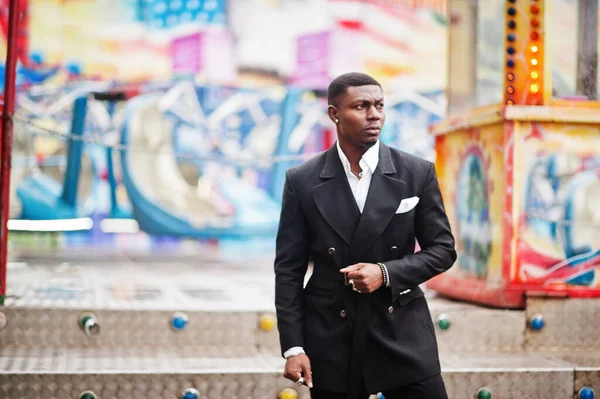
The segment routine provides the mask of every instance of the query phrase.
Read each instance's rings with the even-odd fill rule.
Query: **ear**
[[[337,124],[338,118],[338,111],[336,107],[332,105],[329,105],[328,108],[328,113],[329,117],[333,122]]]

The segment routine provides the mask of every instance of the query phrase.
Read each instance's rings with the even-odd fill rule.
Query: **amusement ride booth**
[[[447,211],[456,240],[458,259],[453,268],[428,282],[428,287],[445,296],[500,308],[525,308],[528,298],[588,298],[600,296],[600,104],[598,96],[598,1],[534,0],[475,1],[451,0],[449,6],[448,117],[431,129],[435,137],[436,167]]]

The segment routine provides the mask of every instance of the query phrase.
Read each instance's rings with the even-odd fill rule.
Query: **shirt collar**
[[[380,144],[379,139],[375,144],[370,147],[363,155],[360,160],[367,164],[366,165],[370,170],[372,174],[375,170],[379,161],[379,150]],[[336,143],[338,154],[344,168],[347,173],[351,172],[350,164],[340,145],[339,146],[339,139]]]

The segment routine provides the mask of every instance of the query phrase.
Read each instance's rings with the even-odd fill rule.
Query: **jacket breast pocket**
[[[416,207],[412,209],[405,212],[400,213],[396,213],[393,218],[393,221],[397,221],[409,219],[414,218],[416,210]]]

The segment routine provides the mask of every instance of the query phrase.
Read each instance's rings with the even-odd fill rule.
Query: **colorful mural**
[[[503,146],[504,137],[502,125],[490,125],[485,127],[473,128],[450,135],[439,136],[436,141],[438,173],[446,207],[456,239],[458,257],[457,264],[448,273],[466,275],[478,279],[497,281],[501,279],[503,232],[504,161]]]
[[[503,121],[495,108],[477,115],[480,125],[443,131],[446,126],[458,126],[466,120],[456,117],[438,127],[443,132],[436,137],[437,167],[446,208],[455,235],[458,260],[452,269],[428,282],[429,287],[447,295],[499,307],[522,307],[526,293],[562,295],[584,297],[597,295],[600,284],[600,191],[600,127],[589,122],[563,123],[529,121],[523,110],[514,109],[515,114],[508,114],[511,119]],[[575,109],[565,109],[561,110],[565,118]],[[596,111],[588,109],[580,115],[593,115]]]
[[[382,141],[433,161],[433,139],[428,135],[427,126],[443,117],[446,41],[445,0],[397,2],[350,0],[312,0],[308,2],[191,0],[22,0],[17,105],[18,117],[11,196],[11,220],[38,220],[77,219],[85,224],[66,227],[85,231],[67,233],[70,242],[99,241],[107,232],[146,231],[154,241],[160,235],[222,238],[223,225],[266,226],[273,231],[286,169],[330,146],[336,138],[327,115],[323,90],[334,75],[351,70],[366,71],[380,80],[386,90],[388,117]],[[131,96],[139,94],[153,98],[157,125],[141,131],[133,120],[144,109],[132,110],[143,101]],[[128,100],[116,103],[88,98],[83,116],[76,111],[76,99],[91,92],[103,92],[124,87]],[[76,119],[83,124],[77,131],[86,142],[77,146],[63,136],[72,131]],[[66,168],[82,161],[77,184],[66,184]],[[1,21],[6,28],[7,0],[0,0]],[[0,40],[0,51],[6,51],[6,34]],[[63,205],[67,191],[71,202]],[[206,228],[211,222],[221,230]],[[150,172],[149,164],[161,166]],[[162,212],[153,212],[158,203]]]
[[[461,255],[458,260],[458,267],[478,277],[485,277],[492,246],[491,239],[491,228],[489,209],[490,205],[489,180],[488,172],[490,163],[485,161],[481,148],[475,145],[470,145],[460,157],[463,161],[459,173],[457,182],[458,186],[455,199],[458,222],[457,237],[462,248]]]
[[[11,218],[33,220],[85,219],[84,229],[91,229],[90,240],[118,230],[110,226],[123,226],[128,231],[142,230],[154,236],[209,238],[271,236],[275,233],[286,170],[330,147],[336,139],[332,124],[327,115],[326,100],[321,93],[306,89],[279,86],[263,89],[246,89],[216,85],[198,86],[189,80],[159,90],[149,87],[130,99],[113,101],[88,95],[90,91],[102,91],[107,89],[96,85],[80,86],[65,94],[53,93],[46,98],[22,93],[18,96],[20,105],[15,128],[11,206]],[[403,91],[387,93],[388,123],[381,141],[404,150],[433,159],[433,148],[427,130],[428,124],[442,118],[440,93],[420,94]],[[67,171],[79,163],[78,175],[67,178]],[[66,131],[82,137],[84,142],[66,139]]]
[[[569,285],[593,287],[600,287],[600,203],[600,130],[599,126],[579,125],[565,126],[540,123],[523,123],[519,132],[520,139],[518,156],[523,174],[518,178],[520,219],[517,264],[517,282],[522,283],[531,283],[547,285]]]

